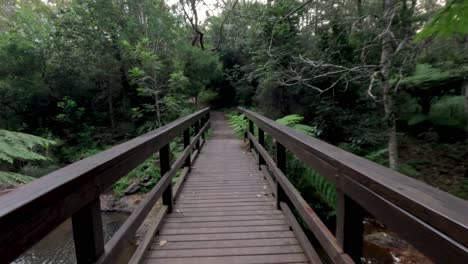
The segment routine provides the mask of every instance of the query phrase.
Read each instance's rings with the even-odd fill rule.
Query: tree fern
[[[24,133],[16,132],[5,130],[0,130],[0,162],[11,164],[16,160],[31,161],[41,161],[49,159],[45,156],[35,152],[35,148],[40,147],[47,151],[50,146],[58,143],[55,141]],[[12,184],[25,183],[34,179],[33,177],[11,172],[4,172],[0,171],[0,183]]]

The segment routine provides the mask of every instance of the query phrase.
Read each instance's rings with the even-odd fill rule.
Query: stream
[[[30,249],[11,263],[18,264],[55,264],[59,263],[64,264],[74,264],[76,263],[71,220],[67,220]],[[123,213],[109,212],[103,212],[102,217],[105,242],[107,242],[123,223],[127,219],[128,215]]]

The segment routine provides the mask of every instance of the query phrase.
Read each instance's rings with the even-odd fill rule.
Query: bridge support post
[[[164,145],[159,151],[160,161],[160,172],[162,178],[164,174],[166,174],[170,169],[170,148],[169,144]],[[173,203],[172,182],[171,180],[163,193],[162,198],[163,205],[169,206],[168,207],[168,213],[172,213]]]
[[[286,164],[287,159],[286,154],[286,150],[284,146],[276,140],[276,164],[279,169],[286,175],[287,163]],[[276,205],[277,209],[280,209],[280,204],[281,202],[286,200],[285,198],[287,197],[278,181],[276,181]]]
[[[190,130],[188,127],[185,131],[184,129],[183,135],[184,149],[188,147],[190,144]],[[189,154],[185,161],[185,165],[184,166],[188,168],[189,172],[191,168],[191,155]],[[190,152],[191,154],[191,151]]]
[[[102,222],[100,206],[100,201],[99,196],[95,199],[75,213],[72,217],[72,221],[73,233],[77,263],[80,264],[94,263],[104,252],[104,242]]]
[[[361,261],[363,246],[363,240],[364,226],[363,222],[367,212],[358,204],[348,196],[338,189],[337,190],[336,225],[336,237],[343,249],[356,263],[360,263]]]
[[[194,125],[194,133],[196,136],[199,132],[200,130],[200,122],[198,121],[196,121]],[[199,150],[200,150],[200,139],[198,139],[195,145],[196,149]]]
[[[253,136],[254,134],[254,124],[252,120],[249,120],[248,122],[249,124],[249,128],[248,126],[249,131]],[[253,142],[250,138],[249,140],[249,149],[251,150],[254,146]]]
[[[263,147],[265,147],[265,143],[264,132],[262,129],[258,128],[258,140],[259,144]],[[265,161],[262,155],[259,153],[258,157],[259,159],[259,170],[261,169],[261,165],[264,165],[265,163]]]
[[[201,119],[200,124],[201,122],[200,127],[200,129],[204,127],[203,126],[207,123],[208,118],[207,120],[207,116],[205,116]],[[204,131],[201,136],[203,140],[206,140],[206,131]]]

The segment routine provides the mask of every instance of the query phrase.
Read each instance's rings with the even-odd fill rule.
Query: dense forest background
[[[468,200],[468,1],[408,0],[286,0],[276,1],[220,0],[216,1],[182,0],[175,2],[160,0],[132,0],[80,1],[0,0],[0,182],[11,184],[24,183],[65,165],[96,153],[118,143],[159,127],[204,106],[228,109],[242,104],[275,119],[294,114],[300,115],[300,122],[314,129],[313,135],[340,147],[421,180]],[[117,184],[118,191],[126,188],[133,177],[153,176],[155,182],[159,174],[156,167],[145,164]]]

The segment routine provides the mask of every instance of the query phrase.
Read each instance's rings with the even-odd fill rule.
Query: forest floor
[[[410,176],[427,183],[435,187],[464,199],[468,199],[468,142],[450,143],[430,143],[410,137],[402,137],[400,147],[400,157],[402,164],[409,165],[416,170]]]

